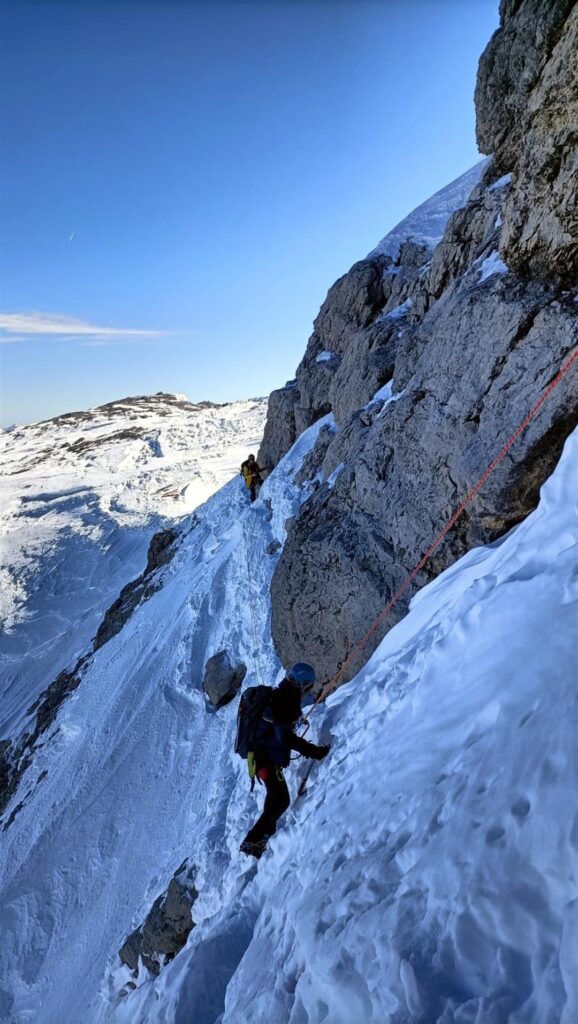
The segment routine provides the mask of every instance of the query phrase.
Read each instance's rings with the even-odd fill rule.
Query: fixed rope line
[[[373,635],[404,594],[446,537],[464,511],[471,503],[490,476],[501,462],[541,408],[551,394],[568,372],[578,357],[578,347],[569,357],[520,424],[507,440],[496,456],[479,479],[469,491],[448,522],[436,537],[415,567],[406,577],[401,585],[339,668],[333,677],[322,688],[308,715],[303,716],[306,724],[303,736],[310,727],[309,716],[316,706],[334,690],[343,674],[352,662],[364,649]]]
[[[261,667],[257,637],[256,616],[253,598],[251,582],[251,575],[247,537],[245,530],[245,526],[243,524],[242,529],[246,560],[248,597],[252,626],[254,649],[254,659],[257,670],[257,676],[261,684],[264,685],[263,673]]]

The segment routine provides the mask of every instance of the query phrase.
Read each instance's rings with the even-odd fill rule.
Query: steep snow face
[[[257,801],[248,792],[246,768],[231,752],[236,708],[233,704],[218,712],[208,706],[201,690],[204,665],[211,655],[224,648],[249,667],[246,684],[274,680],[280,668],[271,645],[268,592],[276,557],[265,553],[272,541],[284,542],[286,518],[294,515],[309,489],[296,487],[293,477],[327,419],[306,433],[263,487],[259,500],[251,506],[235,460],[236,476],[183,524],[176,554],[163,571],[162,586],[94,656],[83,672],[80,686],[62,707],[44,745],[38,750],[7,813],[23,798],[25,803],[4,835],[0,852],[1,904],[4,938],[0,952],[0,1017],[14,1024],[92,1024],[100,1010],[93,1004],[107,965],[119,965],[117,951],[128,933],[143,917],[185,857],[193,857],[203,898],[195,906],[195,921],[215,913],[238,883],[240,835],[226,822],[231,802],[248,822]],[[37,655],[23,660],[21,691],[37,685]],[[76,627],[64,625],[71,651]],[[246,414],[256,427],[255,415],[247,402]]]
[[[258,447],[266,413],[265,398],[218,406],[207,403],[194,405],[180,396],[162,394],[122,400],[90,411],[74,413],[31,426],[19,427],[0,435],[0,612],[5,632],[1,643],[2,686],[1,738],[7,738],[22,722],[22,715],[58,673],[85,651],[105,611],[125,584],[143,570],[151,534],[193,510],[235,474],[247,452]]]
[[[473,189],[479,182],[490,160],[484,159],[423,203],[391,230],[369,254],[369,258],[379,255],[390,255],[394,261],[398,257],[401,244],[409,239],[432,249],[438,244],[442,237],[451,214],[465,205]]]
[[[295,803],[258,868],[233,863],[222,873],[218,900],[205,896],[205,919],[190,935],[188,946],[156,981],[146,981],[129,998],[110,1004],[106,1020],[222,1024],[285,1022],[289,1024],[385,1024],[574,1024],[578,1016],[578,893],[575,868],[578,845],[576,733],[576,677],[578,514],[575,483],[578,472],[578,433],[574,432],[534,514],[501,541],[472,551],[417,595],[406,618],[389,633],[361,673],[314,713],[314,733],[333,747],[329,758],[313,770],[306,797]],[[221,842],[233,850],[247,825],[247,802],[234,792]]]

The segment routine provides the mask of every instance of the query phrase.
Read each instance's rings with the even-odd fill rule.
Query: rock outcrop
[[[178,535],[174,529],[170,528],[153,535],[147,554],[147,564],[143,573],[124,587],[118,598],[106,612],[93,641],[93,647],[96,651],[121,630],[139,604],[153,595],[159,587],[159,582],[154,577],[155,570],[170,561],[175,552],[174,545]]]
[[[139,959],[153,974],[159,974],[162,967],[167,963],[183,948],[191,931],[195,925],[191,909],[198,895],[195,885],[196,872],[194,866],[188,866],[186,860],[177,871],[169,883],[167,891],[156,899],[144,922],[130,934],[119,951],[120,960],[136,974],[139,968]]]
[[[270,395],[264,438],[258,456],[259,464],[270,470],[278,463],[302,431],[331,410],[341,424],[393,375],[399,321],[402,316],[412,318],[425,310],[420,305],[425,294],[419,286],[424,270],[453,210],[464,203],[470,191],[478,182],[486,166],[483,161],[415,211],[387,236],[367,258],[359,261],[331,287],[318,315],[304,357],[297,370],[296,379]]]
[[[248,668],[243,663],[233,666],[227,652],[223,650],[218,652],[207,660],[204,673],[203,688],[205,693],[211,704],[217,708],[223,707],[233,699],[239,691]]]
[[[27,770],[31,766],[34,752],[42,738],[54,723],[61,706],[81,683],[83,671],[93,654],[120,632],[138,605],[151,597],[162,586],[157,571],[171,560],[175,553],[178,534],[176,530],[170,528],[154,534],[150,541],[147,557],[147,564],[142,574],[124,587],[118,598],[106,611],[89,650],[81,656],[70,670],[64,670],[50,683],[42,694],[27,710],[27,716],[34,716],[32,722],[18,740],[0,742],[0,815],[4,812],[15,794]],[[32,789],[29,788],[2,826],[4,831],[11,825]]]
[[[509,267],[521,275],[560,281],[570,287],[578,280],[578,62],[578,8],[573,0],[501,0],[501,24],[481,58],[476,91],[477,128],[478,142],[483,152],[493,153],[496,168],[501,173],[512,172],[513,182],[504,209],[504,222],[500,250]]]
[[[359,263],[329,291],[297,375],[299,397],[294,406],[297,432],[331,409],[339,431],[322,431],[302,475],[313,480],[311,495],[288,526],[288,536],[272,581],[272,629],[278,655],[285,665],[306,656],[325,678],[333,675],[508,438],[535,404],[578,341],[578,307],[565,283],[576,273],[574,258],[578,230],[572,210],[577,198],[564,175],[576,161],[572,49],[577,9],[563,0],[550,3],[519,0],[502,3],[502,25],[481,61],[477,93],[479,134],[485,149],[497,149],[496,159],[480,167],[481,180],[447,221],[443,237],[435,249],[415,232],[404,242],[397,228],[368,259]],[[494,473],[414,584],[420,587],[474,545],[494,540],[519,522],[535,507],[540,485],[552,471],[564,441],[578,421],[576,367],[558,387]],[[351,677],[407,607],[410,590],[343,678]],[[542,177],[547,153],[555,150],[562,156],[555,188]],[[530,239],[516,228],[521,218],[539,225]],[[565,104],[552,100],[558,82]],[[541,133],[540,139],[527,148],[531,132]]]
[[[297,382],[293,380],[288,382],[285,387],[271,392],[268,403],[268,410],[263,439],[259,450],[257,459],[259,466],[270,471],[275,466],[291,447],[297,436],[297,431],[295,417],[295,408],[299,400],[299,393]]]

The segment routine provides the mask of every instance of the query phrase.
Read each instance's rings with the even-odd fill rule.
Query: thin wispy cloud
[[[110,322],[105,326],[94,324],[75,318],[59,314],[32,312],[34,313],[14,313],[0,314],[0,343],[10,343],[37,340],[43,337],[55,340],[77,340],[83,343],[104,343],[116,340],[138,340],[160,338],[177,332],[114,327]]]

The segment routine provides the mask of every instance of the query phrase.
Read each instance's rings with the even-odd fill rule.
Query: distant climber
[[[275,833],[278,819],[289,808],[290,798],[283,771],[290,763],[292,749],[305,757],[322,760],[331,748],[314,744],[297,735],[294,730],[302,715],[302,699],[313,687],[316,677],[314,669],[305,663],[298,663],[292,667],[277,688],[258,686],[249,688],[242,696],[239,708],[236,747],[237,753],[247,758],[250,776],[259,780],[267,788],[263,813],[248,833],[240,847],[241,852],[260,858],[266,847],[268,839]]]
[[[260,487],[262,486],[263,480],[261,475],[264,471],[257,463],[254,454],[250,454],[246,460],[242,463],[240,471],[244,478],[246,485],[250,492],[250,497],[252,503],[256,500]]]

